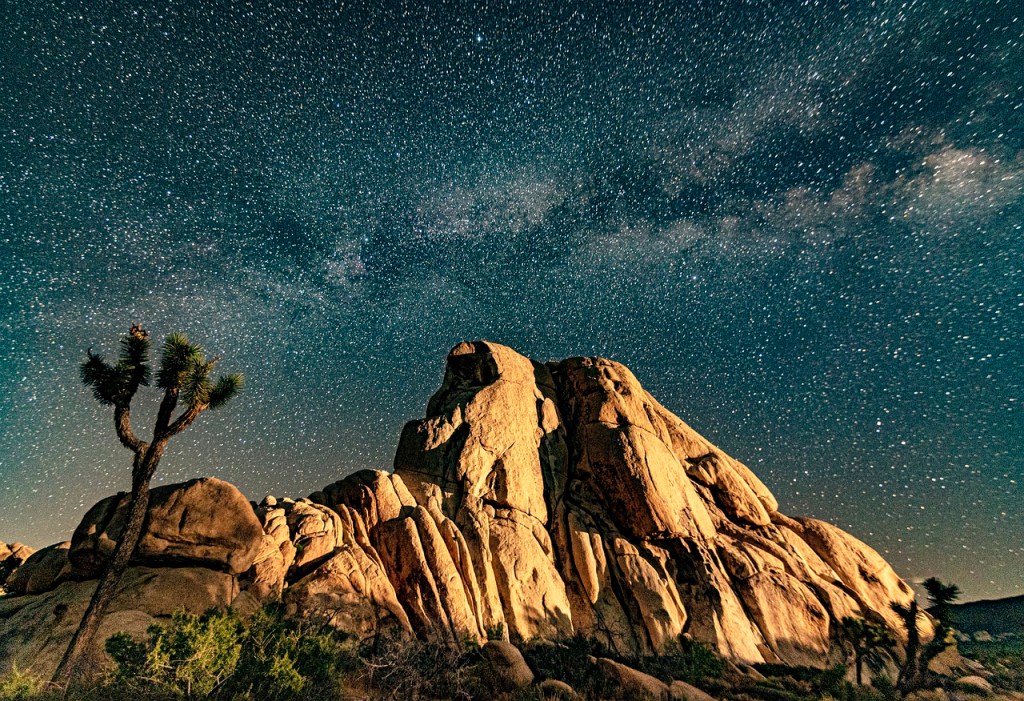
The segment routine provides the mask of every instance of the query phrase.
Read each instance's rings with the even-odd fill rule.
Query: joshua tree
[[[946,584],[934,577],[929,577],[922,584],[926,591],[931,604],[930,611],[937,620],[939,625],[936,635],[937,640],[944,639],[951,622],[949,616],[949,608],[952,603],[959,599],[960,591],[958,586],[954,584]]]
[[[906,659],[900,673],[898,688],[905,693],[913,689],[917,683],[920,673],[920,634],[917,624],[918,619],[921,615],[916,598],[907,605],[903,605],[896,602],[891,603],[891,609],[901,617],[907,632]]]
[[[925,648],[923,657],[925,665],[949,646],[956,643],[952,635],[952,622],[950,618],[950,605],[959,598],[960,592],[959,587],[953,584],[946,584],[934,577],[929,577],[922,584],[926,591],[931,605],[928,610],[936,620],[935,634],[933,639]]]
[[[157,382],[163,393],[150,441],[144,441],[135,434],[131,426],[130,405],[140,387],[149,385],[151,374],[149,363],[150,334],[139,325],[134,325],[122,339],[117,364],[111,365],[90,349],[80,368],[82,382],[91,388],[96,399],[101,405],[113,407],[114,428],[121,444],[133,453],[132,485],[124,528],[80,623],[54,675],[53,682],[65,686],[72,680],[82,656],[93,640],[104,612],[115,593],[139,541],[149,500],[149,484],[170,439],[185,430],[204,410],[220,408],[239,392],[243,384],[243,376],[239,374],[224,375],[213,381],[210,374],[220,358],[206,359],[202,348],[180,333],[169,335],[163,345]],[[180,403],[183,409],[175,416]]]
[[[906,606],[893,602],[890,607],[902,618],[907,631],[906,661],[900,673],[899,689],[906,694],[918,687],[923,675],[927,673],[927,663],[946,648],[949,629],[949,606],[959,598],[959,586],[945,584],[936,578],[932,577],[922,583],[927,593],[931,606],[929,610],[936,620],[937,624],[934,637],[931,642],[922,649],[919,630],[917,625],[918,619],[923,615],[915,598]]]
[[[863,619],[846,616],[839,623],[839,635],[851,644],[854,654],[857,685],[862,685],[862,673],[864,660],[875,655],[878,651],[890,648],[894,642],[892,636],[887,628],[881,625],[870,623]]]

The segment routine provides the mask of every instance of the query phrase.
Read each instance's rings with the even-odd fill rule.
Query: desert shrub
[[[10,673],[0,678],[0,701],[11,701],[36,698],[44,689],[44,682],[30,672],[21,670],[15,665]]]
[[[112,636],[105,646],[116,666],[109,683],[117,687],[155,697],[188,698],[227,698],[252,696],[268,699],[292,699],[312,686],[328,684],[340,675],[353,670],[357,664],[354,652],[345,642],[345,636],[324,625],[285,618],[280,605],[270,605],[259,610],[244,624],[232,610],[211,610],[199,616],[179,611],[173,615],[169,626],[155,624],[148,629],[148,641],[137,641],[123,633]]]
[[[898,690],[894,681],[887,674],[879,674],[873,680],[872,685],[879,696],[886,701],[896,701],[902,697]]]
[[[846,680],[848,669],[845,665],[835,665],[835,666],[815,671],[819,672],[809,680],[812,684],[816,692],[841,697],[851,686]]]
[[[244,627],[233,611],[211,610],[198,616],[176,611],[167,627],[155,623],[148,629],[149,641],[138,642],[125,633],[114,634],[106,643],[106,650],[116,664],[115,681],[129,688],[189,698],[205,698],[217,691],[233,674],[239,660]]]
[[[706,680],[720,677],[725,671],[725,663],[711,648],[700,642],[682,636],[669,643],[659,655],[640,658],[630,663],[638,669],[669,683],[673,680],[679,680],[692,684],[698,684]]]
[[[577,634],[554,643],[547,641],[530,641],[523,646],[522,651],[528,664],[540,680],[549,679],[556,679],[567,683],[578,692],[583,693],[594,683],[592,669],[588,658],[607,656],[609,651],[598,642],[581,634]]]
[[[323,622],[286,618],[281,604],[271,604],[257,611],[249,620],[238,666],[229,686],[232,693],[259,698],[289,699],[313,686],[322,686],[357,670],[360,665],[354,646],[347,636]]]
[[[373,692],[373,698],[383,701],[415,701],[423,699],[450,699],[454,701],[489,698],[489,689],[477,674],[476,666],[480,662],[479,649],[467,649],[453,643],[427,642],[403,636],[376,639],[373,649],[363,651],[364,685]]]

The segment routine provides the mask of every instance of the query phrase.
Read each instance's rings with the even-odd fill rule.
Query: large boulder
[[[201,478],[182,483],[162,486],[152,489],[143,530],[133,562],[158,565],[200,565],[237,575],[246,572],[252,565],[262,546],[264,531],[251,505],[236,487],[219,479]],[[100,501],[88,511],[73,535],[68,557],[73,575],[80,578],[98,577],[123,531],[127,514],[128,494],[120,493]]]
[[[555,679],[545,679],[538,684],[538,688],[543,698],[558,701],[575,701],[580,698],[579,694],[567,683],[563,681]]]
[[[109,635],[121,630],[142,636],[151,622],[166,618],[179,608],[199,614],[209,608],[234,605],[244,610],[245,596],[254,604],[281,596],[285,566],[283,553],[291,546],[286,526],[266,532],[254,508],[234,486],[217,479],[201,479],[153,489],[138,550],[103,618],[90,656],[101,666],[108,662],[102,648]],[[123,493],[103,500],[88,511],[73,540],[44,548],[29,556],[12,574],[7,584],[13,596],[0,597],[0,675],[14,664],[48,678],[53,671],[97,586],[96,581],[124,528],[126,501]]]
[[[329,620],[333,625],[362,639],[390,631],[404,632],[413,630],[408,615],[398,599],[395,589],[376,553],[367,550],[357,543],[349,543],[338,548],[331,558],[285,590],[284,599],[289,614],[312,616]]]
[[[33,554],[34,550],[27,546],[20,543],[7,544],[0,541],[0,590],[2,590],[13,573],[19,567]]]
[[[702,690],[682,681],[674,680],[669,687],[669,694],[672,701],[716,701],[716,699]]]
[[[584,632],[624,654],[647,654],[664,648],[685,632],[740,663],[779,662],[824,666],[844,659],[836,645],[835,624],[845,616],[865,616],[884,621],[899,640],[906,636],[890,604],[909,602],[914,593],[873,549],[835,527],[817,520],[786,518],[768,488],[743,464],[725,454],[652,398],[625,366],[601,358],[578,358],[542,365],[497,344],[482,341],[457,345],[449,354],[444,383],[427,404],[427,416],[404,427],[391,477],[363,475],[357,481],[325,489],[322,500],[367,522],[403,605],[411,607],[410,620],[449,629],[453,610],[462,615],[467,600],[485,631],[499,627],[524,638]],[[423,507],[442,531],[450,558],[433,546],[433,562],[423,545],[427,518],[409,516],[418,507]],[[403,484],[387,493],[383,518],[373,483]],[[436,576],[458,584],[446,596]],[[922,637],[931,636],[929,623],[922,621]],[[402,552],[400,568],[388,558]],[[426,542],[437,543],[430,526]]]
[[[280,546],[271,535],[264,534],[260,548],[250,568],[240,579],[241,588],[248,592],[258,602],[275,600],[280,599],[284,589],[286,576],[288,567]]]
[[[988,696],[993,694],[994,690],[992,683],[980,676],[974,675],[959,678],[956,680],[955,685],[957,689],[971,694],[982,696]]]
[[[15,570],[7,582],[6,587],[8,593],[12,595],[35,594],[48,591],[55,586],[59,578],[67,572],[68,566],[68,552],[70,545],[69,540],[39,549],[27,558],[23,564]]]
[[[623,664],[606,658],[597,658],[596,666],[605,683],[606,688],[616,698],[641,699],[645,701],[667,701],[670,696],[670,687],[659,679]]]
[[[282,499],[277,505],[282,509],[295,553],[291,567],[297,574],[308,572],[317,564],[326,560],[345,540],[345,530],[339,514],[325,506],[315,503],[308,499]]]
[[[426,506],[443,522],[452,524],[459,534],[448,537],[461,563],[461,576],[472,579],[468,589],[479,589],[479,600],[473,603],[482,629],[502,628],[521,638],[562,636],[572,632],[570,606],[549,533],[548,484],[560,478],[549,471],[564,470],[565,443],[551,435],[558,425],[554,386],[549,370],[501,345],[482,342],[459,344],[449,354],[444,384],[428,403],[427,418],[405,425],[395,459],[396,472],[418,503]]]
[[[485,643],[481,650],[487,667],[488,677],[496,688],[508,690],[526,687],[533,683],[535,676],[518,647],[507,641],[497,640],[492,640]]]

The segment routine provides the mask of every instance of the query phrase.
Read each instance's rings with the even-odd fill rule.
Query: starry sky
[[[829,519],[869,542],[911,580],[933,575],[960,584],[967,599],[1024,593],[1024,423],[1021,410],[1024,356],[1024,7],[1013,1],[791,2],[163,2],[3,2],[0,59],[0,539],[38,546],[66,538],[92,502],[129,484],[129,454],[118,445],[108,415],[76,380],[87,347],[110,352],[132,321],[143,322],[156,337],[182,329],[248,377],[247,393],[173,440],[156,482],[213,474],[234,482],[249,496],[304,495],[357,469],[389,467],[402,423],[419,416],[442,377],[445,352],[462,339],[488,338],[542,360],[596,354],[624,362],[662,403],[760,475],[788,513]],[[139,430],[151,422],[155,403],[139,400],[133,414]]]

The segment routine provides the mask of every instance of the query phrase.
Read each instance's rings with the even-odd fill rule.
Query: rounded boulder
[[[141,564],[166,565],[198,565],[238,575],[250,569],[261,547],[264,531],[250,503],[235,486],[215,478],[200,478],[177,484],[165,485],[152,489],[142,534],[132,561]],[[73,574],[79,578],[99,577],[124,529],[128,510],[128,494],[118,493],[99,502],[88,511],[73,535],[68,558]]]

